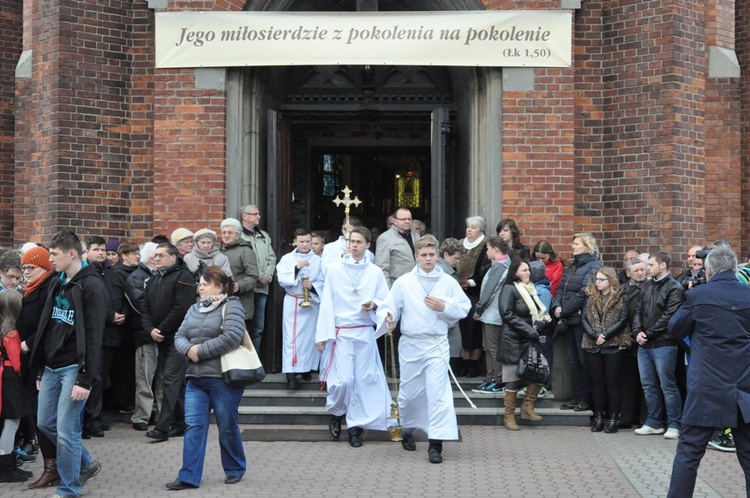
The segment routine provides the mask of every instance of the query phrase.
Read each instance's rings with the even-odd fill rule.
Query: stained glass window
[[[323,164],[322,168],[323,172],[323,196],[334,197],[337,192],[337,178],[335,164],[335,155],[325,154],[323,157]]]

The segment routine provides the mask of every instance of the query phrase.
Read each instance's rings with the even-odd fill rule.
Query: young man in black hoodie
[[[163,384],[163,399],[156,427],[146,433],[147,437],[165,442],[170,436],[183,436],[185,427],[184,416],[185,374],[187,365],[185,356],[177,351],[174,346],[174,337],[188,310],[197,300],[195,278],[183,262],[176,247],[168,242],[157,245],[154,255],[154,262],[157,272],[146,284],[143,314],[141,318],[144,331],[149,333],[151,339],[159,345],[158,370],[162,372]]]
[[[78,496],[85,482],[101,470],[101,466],[82,445],[81,415],[95,378],[99,372],[100,353],[107,306],[105,299],[106,291],[103,281],[91,265],[81,260],[82,247],[79,238],[72,232],[64,230],[54,236],[50,243],[50,263],[59,274],[52,283],[30,353],[30,370],[42,372],[36,383],[39,390],[38,415],[38,427],[55,443],[57,452],[57,468],[61,481],[56,493],[61,496]]]

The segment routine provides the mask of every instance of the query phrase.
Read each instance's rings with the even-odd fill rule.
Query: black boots
[[[437,464],[444,462],[441,453],[442,453],[442,440],[429,440],[429,445],[428,452],[429,462]]]
[[[466,371],[466,378],[474,378],[479,376],[479,360],[463,360],[467,364]]]
[[[286,389],[289,390],[296,390],[298,387],[298,381],[296,373],[287,373],[286,376]]]
[[[402,446],[404,450],[409,451],[416,451],[416,442],[414,437],[412,433],[404,432],[402,436]]]
[[[605,418],[605,413],[600,411],[594,412],[594,424],[591,428],[591,432],[602,432],[605,427],[604,416]]]
[[[617,433],[620,419],[620,414],[610,414],[609,418],[604,429],[604,433]]]
[[[344,416],[338,416],[332,415],[329,424],[329,431],[331,435],[334,439],[339,439],[341,432],[341,423]]]
[[[0,455],[0,482],[26,482],[30,477],[29,473],[19,470],[15,453],[10,453],[12,454]]]
[[[363,446],[363,442],[362,437],[363,429],[360,427],[352,427],[347,429],[349,438],[349,443],[351,447],[358,448]]]

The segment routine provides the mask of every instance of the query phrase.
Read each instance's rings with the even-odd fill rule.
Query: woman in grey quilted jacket
[[[183,464],[175,481],[169,483],[165,486],[171,490],[191,489],[199,487],[201,481],[209,426],[209,412],[213,409],[218,427],[222,466],[226,475],[225,483],[232,484],[239,482],[246,471],[246,461],[238,424],[238,410],[244,388],[236,388],[223,383],[220,356],[239,347],[245,330],[245,313],[239,298],[229,296],[231,279],[217,266],[204,269],[198,287],[200,302],[190,307],[175,337],[175,348],[187,357],[188,365],[186,374],[187,382],[185,397],[185,421],[187,426],[184,437]]]

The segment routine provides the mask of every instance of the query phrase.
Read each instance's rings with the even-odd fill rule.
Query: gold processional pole
[[[341,200],[337,194],[336,198],[332,201],[338,208],[342,203],[344,206],[345,218],[344,229],[345,227],[345,232],[344,236],[348,246],[352,227],[349,222],[350,207],[352,204],[357,208],[361,203],[361,202],[356,195],[353,200],[350,196],[352,192],[347,185],[340,191],[344,193],[344,198]]]

